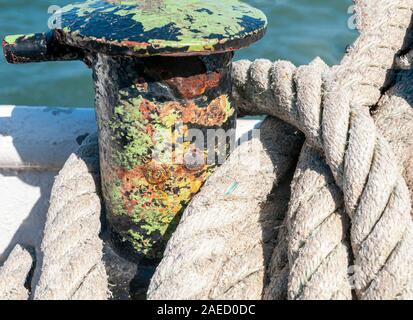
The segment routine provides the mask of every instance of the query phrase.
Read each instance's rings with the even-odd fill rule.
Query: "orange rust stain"
[[[184,99],[193,99],[203,95],[209,89],[219,87],[222,79],[222,71],[216,70],[208,72],[204,62],[198,57],[193,57],[185,59],[181,59],[170,57],[159,59],[150,59],[145,62],[145,73],[157,81],[162,82],[166,84]]]
[[[121,41],[121,46],[133,47],[146,48],[150,46],[150,43],[143,42],[139,42],[124,40],[125,41]]]
[[[213,100],[207,107],[199,107],[195,102],[190,102],[182,104],[175,101],[165,103],[157,107],[153,102],[142,98],[139,109],[142,115],[142,119],[150,121],[154,114],[159,114],[160,118],[167,116],[172,112],[176,112],[180,115],[178,120],[184,123],[188,123],[197,124],[203,126],[220,126],[226,121],[227,117],[226,111],[227,105],[227,100],[225,94]],[[154,129],[149,126],[146,126],[146,131],[153,136]]]
[[[165,80],[165,83],[171,87],[175,88],[178,93],[185,99],[192,99],[202,95],[209,89],[214,88],[219,86],[221,79],[221,74],[218,72],[213,72],[185,77],[177,77]]]
[[[117,177],[121,180],[124,191],[130,191],[135,188],[135,181],[144,179],[151,185],[156,185],[158,186],[164,184],[169,178],[169,171],[166,165],[159,164],[154,161],[150,161],[150,162],[142,166],[138,166],[131,170],[127,170],[117,169]]]
[[[134,181],[137,179],[142,179],[143,175],[140,167],[135,168],[135,169],[128,171],[120,169],[117,170],[117,174],[121,182],[121,189],[124,205],[129,215],[133,214],[134,209],[138,203],[136,200],[130,199],[130,195],[135,189],[135,185]]]
[[[150,125],[149,124],[145,126],[146,130],[146,131],[148,134],[149,135],[152,137],[154,136],[154,132],[155,132],[154,128]]]
[[[183,184],[186,185],[192,193],[198,192],[206,177],[206,172],[207,166],[199,167],[197,171],[189,170],[183,165],[175,165],[167,166],[152,161],[145,165],[139,166],[129,171],[120,169],[116,170],[118,178],[121,180],[121,190],[123,203],[129,215],[133,214],[136,207],[139,203],[135,200],[131,199],[131,195],[142,192],[139,186],[144,187],[145,192],[141,193],[142,197],[146,199],[145,202],[140,204],[142,208],[153,205],[154,201],[164,201],[165,192],[169,193],[182,182],[187,181]],[[164,208],[163,212],[168,211]]]
[[[118,176],[122,183],[123,188],[125,191],[129,191],[133,189],[134,187],[134,180],[136,179],[140,179],[144,177],[141,167],[137,167],[132,170],[126,171],[128,170],[118,170]]]
[[[125,207],[125,208],[127,211],[130,216],[133,213],[134,209],[138,203],[137,201],[133,200],[127,200],[129,201],[124,201]]]
[[[157,109],[155,104],[143,98],[140,104],[139,109],[142,115],[143,119],[148,120],[150,120],[154,112]]]
[[[157,164],[153,161],[149,163],[144,167],[144,175],[148,183],[152,185],[161,185],[165,183],[169,178],[169,174],[166,167],[162,165]]]
[[[181,115],[181,120],[185,123],[191,123],[200,125],[205,126],[215,126],[222,125],[225,121],[227,117],[226,112],[226,96],[221,96],[213,101],[205,108],[198,107],[195,103],[191,102],[185,104],[181,104],[177,102],[169,102],[164,105],[160,114],[161,117],[167,115],[172,111],[178,111]]]

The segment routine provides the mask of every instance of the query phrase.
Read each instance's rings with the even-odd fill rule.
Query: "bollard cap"
[[[84,2],[66,6],[59,10],[53,17],[58,25],[57,32],[61,33],[65,42],[69,45],[91,51],[115,55],[131,55],[143,57],[156,55],[175,56],[203,55],[237,50],[247,46],[263,37],[267,26],[267,20],[264,13],[245,3],[235,0],[91,0]]]

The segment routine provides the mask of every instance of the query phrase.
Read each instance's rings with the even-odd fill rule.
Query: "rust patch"
[[[120,44],[125,46],[127,47],[136,48],[134,47],[141,48],[146,48],[150,46],[152,44],[145,42],[140,42],[124,40],[125,41],[121,41]],[[111,42],[115,42],[117,41],[113,41]]]
[[[150,120],[152,116],[157,110],[157,108],[155,104],[146,99],[142,99],[142,100],[139,106],[139,111],[141,112],[142,118],[146,120]]]
[[[221,79],[221,73],[217,72],[210,72],[212,73],[203,74],[187,77],[176,77],[165,81],[168,85],[176,90],[183,98],[188,99],[192,99],[202,95],[209,89],[214,88],[219,86]]]
[[[13,45],[9,44],[5,41],[3,39],[2,45],[3,51],[7,62],[11,64],[27,63],[30,62],[30,59],[23,56],[16,55],[14,54]]]
[[[145,63],[145,73],[157,81],[163,82],[176,92],[176,94],[185,99],[193,99],[202,95],[208,90],[219,86],[221,82],[222,74],[216,70],[208,73],[204,62],[198,57],[190,57],[186,59],[181,59],[174,57],[164,58],[160,59],[147,59]]]
[[[164,166],[157,164],[153,161],[149,162],[144,168],[144,175],[148,183],[152,185],[161,185],[165,183],[169,178],[168,172]]]
[[[197,124],[203,126],[219,126],[223,124],[227,119],[227,114],[226,110],[227,106],[227,100],[225,95],[223,95],[215,99],[205,108],[201,108],[194,103],[190,102],[185,104],[181,104],[177,102],[171,102],[164,104],[160,115],[164,116],[168,114],[173,110],[177,111],[181,114],[181,118],[184,123],[188,123]]]
[[[172,199],[165,198],[166,192],[173,194],[176,199],[176,208],[170,208],[173,216],[181,209],[181,201],[188,201],[187,195],[181,193],[183,188],[187,188],[190,194],[197,193],[208,175],[206,164],[190,170],[184,165],[174,165],[168,166],[152,161],[145,165],[139,166],[130,171],[119,169],[115,170],[116,174],[120,180],[120,187],[122,202],[129,215],[132,215],[137,207],[144,209],[155,206],[161,203],[165,204]]]
[[[122,169],[117,170],[117,174],[120,179],[121,179],[122,185],[125,190],[131,190],[133,187],[134,183],[134,179],[140,179],[144,177],[142,170],[142,167],[137,167],[132,170],[126,171],[128,170],[120,170]]]

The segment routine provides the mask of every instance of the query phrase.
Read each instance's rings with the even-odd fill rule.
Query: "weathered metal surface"
[[[236,112],[229,99],[231,89],[230,72],[232,52],[204,57],[186,57],[176,58],[164,57],[140,59],[116,58],[100,54],[95,67],[96,92],[97,96],[96,103],[100,136],[102,178],[108,218],[117,247],[128,257],[156,259],[162,256],[164,246],[179,219],[180,214],[216,167],[216,162],[210,163],[206,161],[208,151],[206,142],[202,150],[191,141],[179,140],[178,136],[185,138],[191,129],[198,129],[207,137],[207,129],[220,128],[226,130],[235,129]],[[197,156],[201,157],[200,161],[193,161]],[[224,142],[229,144],[231,137]],[[224,148],[225,152],[229,152],[229,148]]]
[[[23,35],[18,35],[6,36],[3,41],[3,50],[7,61],[12,64],[51,61],[60,61],[83,60],[85,59],[84,51],[81,49],[62,44],[62,42],[59,38],[59,33],[51,32],[43,33]]]
[[[261,38],[265,33],[267,22],[265,15],[260,11],[246,4],[236,0],[215,1],[193,0],[131,0],[127,1],[97,0],[92,0],[64,7],[56,13],[62,24],[61,29],[68,43],[73,46],[111,54],[128,54],[140,56],[161,55],[190,55],[209,54],[215,52],[232,51],[245,47]]]
[[[230,74],[233,51],[247,46],[264,36],[267,23],[265,15],[247,4],[234,0],[123,0],[90,0],[85,2],[66,6],[56,13],[56,21],[62,22],[59,28],[48,33],[6,37],[3,42],[4,53],[9,63],[19,63],[61,60],[83,60],[94,69],[97,115],[100,139],[102,182],[109,226],[114,244],[129,260],[160,259],[165,244],[177,224],[180,214],[216,167],[218,158],[226,158],[236,119],[235,109],[230,100],[231,86]],[[208,129],[220,129],[231,137],[215,141],[212,147],[215,158],[211,161]],[[195,128],[205,142],[201,147],[186,138]]]

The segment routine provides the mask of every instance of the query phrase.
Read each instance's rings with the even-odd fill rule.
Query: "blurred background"
[[[344,54],[346,46],[351,44],[357,36],[357,31],[349,29],[348,24],[352,14],[350,8],[353,0],[245,0],[249,3],[264,11],[267,15],[269,20],[269,29],[264,39],[251,47],[237,52],[236,59],[246,59],[265,58],[273,60],[286,59],[297,65],[309,63],[314,57],[319,56],[330,65],[338,63]],[[91,107],[93,103],[93,94],[91,72],[81,62],[61,62],[24,65],[7,65],[1,53],[0,62],[0,104],[79,107]],[[20,34],[47,31],[48,11],[49,6],[54,5],[63,6],[78,0],[37,0],[33,1],[21,0],[0,0],[0,39],[9,34]]]

